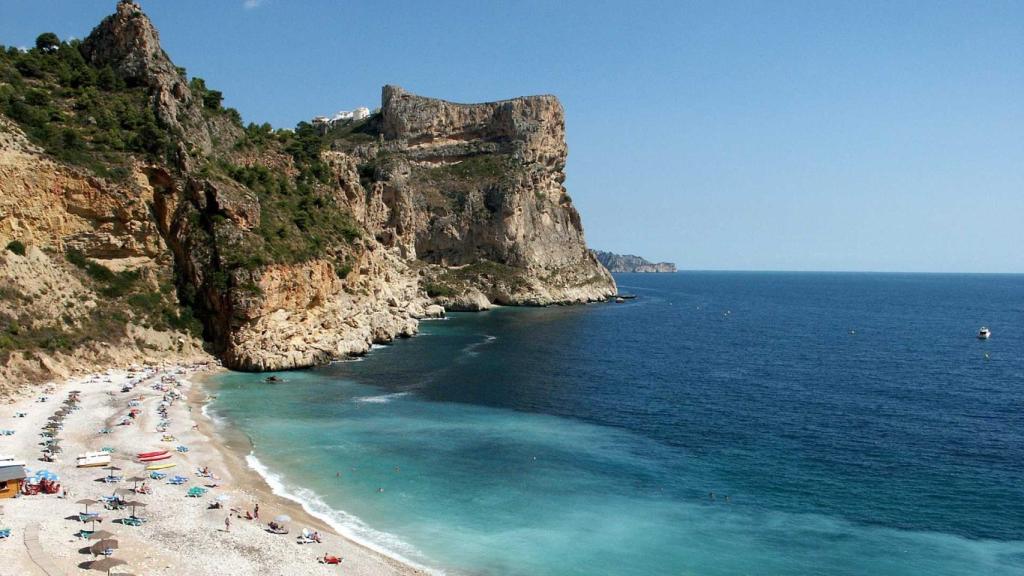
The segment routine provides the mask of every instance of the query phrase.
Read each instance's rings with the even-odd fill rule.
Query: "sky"
[[[676,262],[681,269],[1024,272],[1024,2],[800,2],[566,1],[140,0],[175,63],[225,93],[225,105],[237,108],[245,120],[282,127],[344,109],[379,106],[381,85],[394,83],[418,94],[462,102],[488,101],[532,94],[555,94],[565,107],[569,156],[566,185],[581,215],[590,247]],[[39,33],[52,30],[65,39],[85,36],[116,4],[115,0],[0,0],[0,44],[30,47]]]

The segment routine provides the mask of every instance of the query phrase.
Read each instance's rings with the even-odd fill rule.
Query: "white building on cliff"
[[[371,115],[369,108],[365,107],[359,107],[350,111],[340,111],[331,117],[321,116],[314,117],[312,120],[313,125],[325,131],[336,126],[366,119]]]

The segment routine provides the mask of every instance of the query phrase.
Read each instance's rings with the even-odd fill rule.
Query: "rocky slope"
[[[593,250],[592,252],[599,262],[611,272],[620,273],[624,272],[629,273],[673,273],[677,271],[674,263],[668,262],[653,263],[641,257],[633,255],[620,255],[609,252]]]
[[[554,96],[539,96],[468,106],[415,96],[391,85],[383,89],[381,114],[325,135],[302,122],[293,132],[242,124],[238,113],[220,106],[220,94],[175,66],[160,46],[156,29],[134,1],[123,0],[86,40],[22,53],[6,52],[0,60],[0,111],[17,122],[0,122],[0,245],[16,242],[28,248],[5,253],[0,261],[0,321],[10,333],[15,306],[35,315],[35,300],[25,300],[26,274],[10,271],[26,264],[54,269],[52,308],[93,301],[111,310],[128,309],[107,331],[85,330],[62,353],[69,357],[90,344],[115,349],[142,347],[147,338],[173,343],[168,352],[199,349],[193,317],[200,319],[205,347],[234,369],[271,370],[308,366],[368,350],[370,344],[416,333],[418,319],[453,309],[485,309],[493,304],[542,305],[602,300],[615,292],[614,280],[585,247],[581,221],[562,184],[566,153],[563,110]],[[41,352],[36,339],[0,339],[0,359],[10,372]]]
[[[54,162],[28,141],[19,128],[0,116],[0,247],[16,240],[28,247],[22,252],[13,247],[0,251],[0,366],[0,396],[11,392],[21,383],[149,360],[195,360],[205,357],[201,343],[182,320],[175,297],[167,292],[172,278],[171,258],[145,204],[145,179],[115,185],[76,168]],[[92,275],[65,260],[68,254],[89,254]],[[173,314],[173,323],[163,313]]]

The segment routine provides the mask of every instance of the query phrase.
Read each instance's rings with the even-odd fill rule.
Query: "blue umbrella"
[[[58,481],[58,475],[48,470],[40,470],[35,473],[35,477],[40,480]]]

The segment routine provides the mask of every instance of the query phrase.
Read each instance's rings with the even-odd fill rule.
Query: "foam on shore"
[[[324,522],[341,535],[365,547],[403,563],[432,574],[445,575],[444,571],[428,567],[410,559],[409,556],[422,556],[414,547],[392,534],[374,529],[354,515],[330,507],[321,497],[311,490],[299,487],[290,488],[281,476],[271,470],[251,451],[245,458],[248,467],[261,476],[271,489],[273,494],[297,503],[310,515]]]

